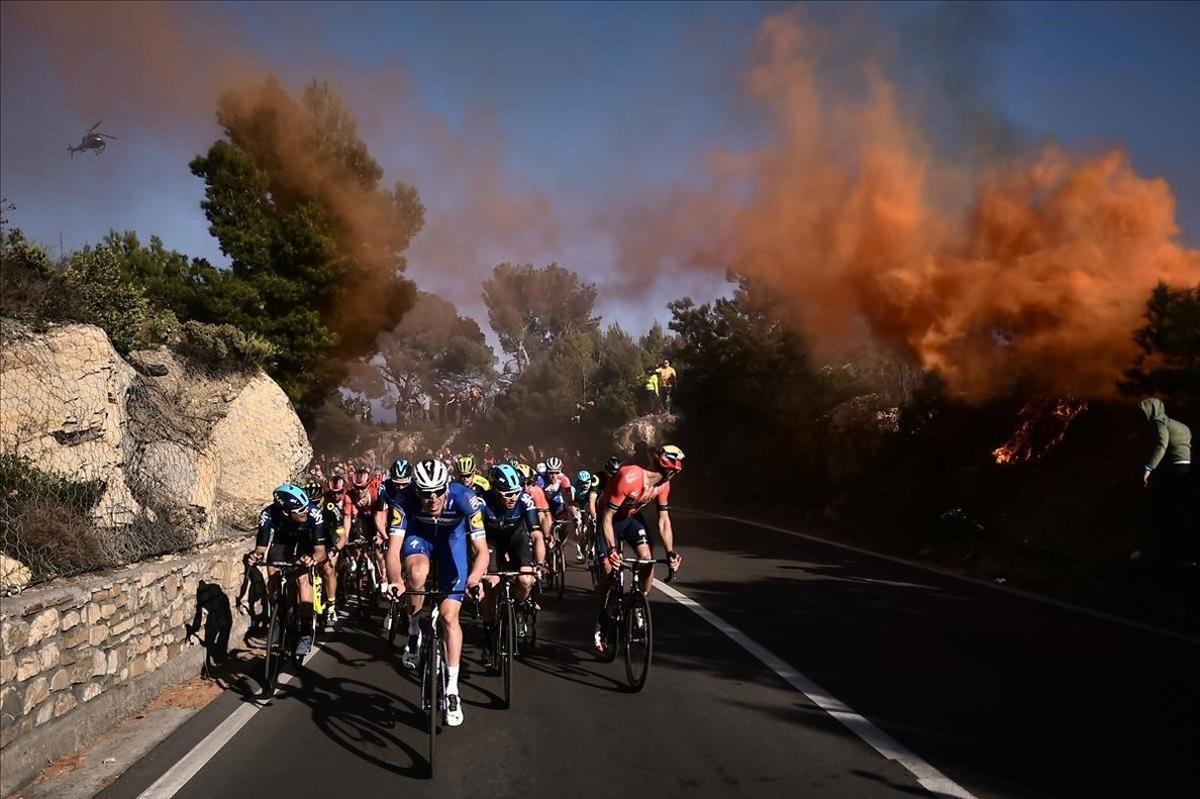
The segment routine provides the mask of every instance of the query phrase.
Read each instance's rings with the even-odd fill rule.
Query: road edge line
[[[1033,592],[961,574],[952,570],[901,557],[878,552],[778,526],[739,517],[724,515],[675,505],[672,509],[699,516],[735,522],[792,536],[852,552],[908,566],[986,588],[1082,614],[1113,623],[1172,638],[1195,645],[1200,645],[1200,637],[1143,622],[1123,616],[1057,599]]]
[[[169,799],[182,789],[267,703],[254,700],[239,705],[208,734],[148,787],[138,795],[136,799]],[[318,643],[300,664],[304,668],[322,648]],[[288,673],[278,681],[278,685],[289,685],[296,677],[296,673]]]
[[[777,675],[887,759],[896,762],[912,774],[921,786],[936,796],[957,799],[977,799],[971,793],[905,747],[881,729],[828,692],[797,669],[722,618],[678,590],[655,580],[654,586],[667,596],[695,613],[769,668]]]

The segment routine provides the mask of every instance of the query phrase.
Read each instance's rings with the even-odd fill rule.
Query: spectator
[[[647,371],[646,381],[644,386],[643,414],[653,414],[658,412],[659,408],[659,376],[657,370],[651,369]]]
[[[1138,406],[1155,432],[1155,445],[1143,467],[1143,485],[1153,490],[1151,498],[1155,540],[1163,542],[1166,556],[1176,561],[1190,562],[1195,556],[1196,527],[1187,523],[1188,505],[1190,497],[1191,430],[1186,425],[1167,416],[1163,402],[1155,397],[1140,402]]]
[[[669,360],[664,359],[656,371],[659,381],[659,386],[662,403],[667,413],[671,413],[671,400],[677,377],[676,371],[671,365]]]

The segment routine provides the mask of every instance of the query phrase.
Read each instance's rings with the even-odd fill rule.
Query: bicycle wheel
[[[515,612],[519,622],[519,629],[523,629],[523,634],[517,639],[517,652],[524,657],[532,652],[536,643],[536,612],[530,602],[523,602],[516,608]]]
[[[560,544],[555,551],[556,556],[554,564],[556,572],[556,595],[559,600],[564,599],[566,581],[565,577],[566,571],[566,566],[565,557],[562,550],[562,545]]]
[[[263,679],[260,688],[260,698],[269,699],[274,695],[284,649],[283,632],[284,619],[280,611],[281,603],[275,602],[272,607],[265,646]]]
[[[441,647],[436,635],[431,632],[426,642],[424,690],[427,704],[428,746],[428,764],[430,777],[434,775],[435,745],[438,723],[440,717],[441,687]]]
[[[394,647],[396,638],[399,630],[403,627],[405,634],[402,645],[407,647],[407,615],[404,611],[404,607],[402,602],[393,600],[389,604],[388,610],[390,625],[388,632],[388,639],[389,647]]]
[[[647,679],[652,653],[652,622],[649,604],[642,592],[635,586],[628,595],[625,613],[625,660],[626,672],[631,688],[635,692],[641,691]]]
[[[504,603],[498,618],[499,632],[499,658],[503,679],[503,700],[505,709],[511,707],[511,686],[514,650],[514,634],[515,618],[513,604],[509,601]]]
[[[602,628],[602,636],[605,643],[605,650],[603,654],[598,656],[601,662],[610,663],[615,660],[620,643],[620,637],[622,630],[621,602],[619,594],[612,593],[608,601],[608,621]]]

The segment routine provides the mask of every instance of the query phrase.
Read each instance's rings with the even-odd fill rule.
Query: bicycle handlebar
[[[622,568],[632,571],[635,565],[664,565],[668,566],[668,574],[665,582],[670,583],[674,581],[677,573],[675,570],[670,568],[670,559],[655,559],[625,558],[623,556],[622,561]]]

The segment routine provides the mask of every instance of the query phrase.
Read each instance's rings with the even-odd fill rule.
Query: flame
[[[1024,406],[1019,415],[1020,423],[1008,442],[992,451],[992,455],[996,463],[1001,465],[1035,461],[1043,457],[1063,440],[1071,423],[1089,406],[1087,402],[1072,398],[1054,399],[1052,406],[1047,407],[1045,403],[1031,402]]]

